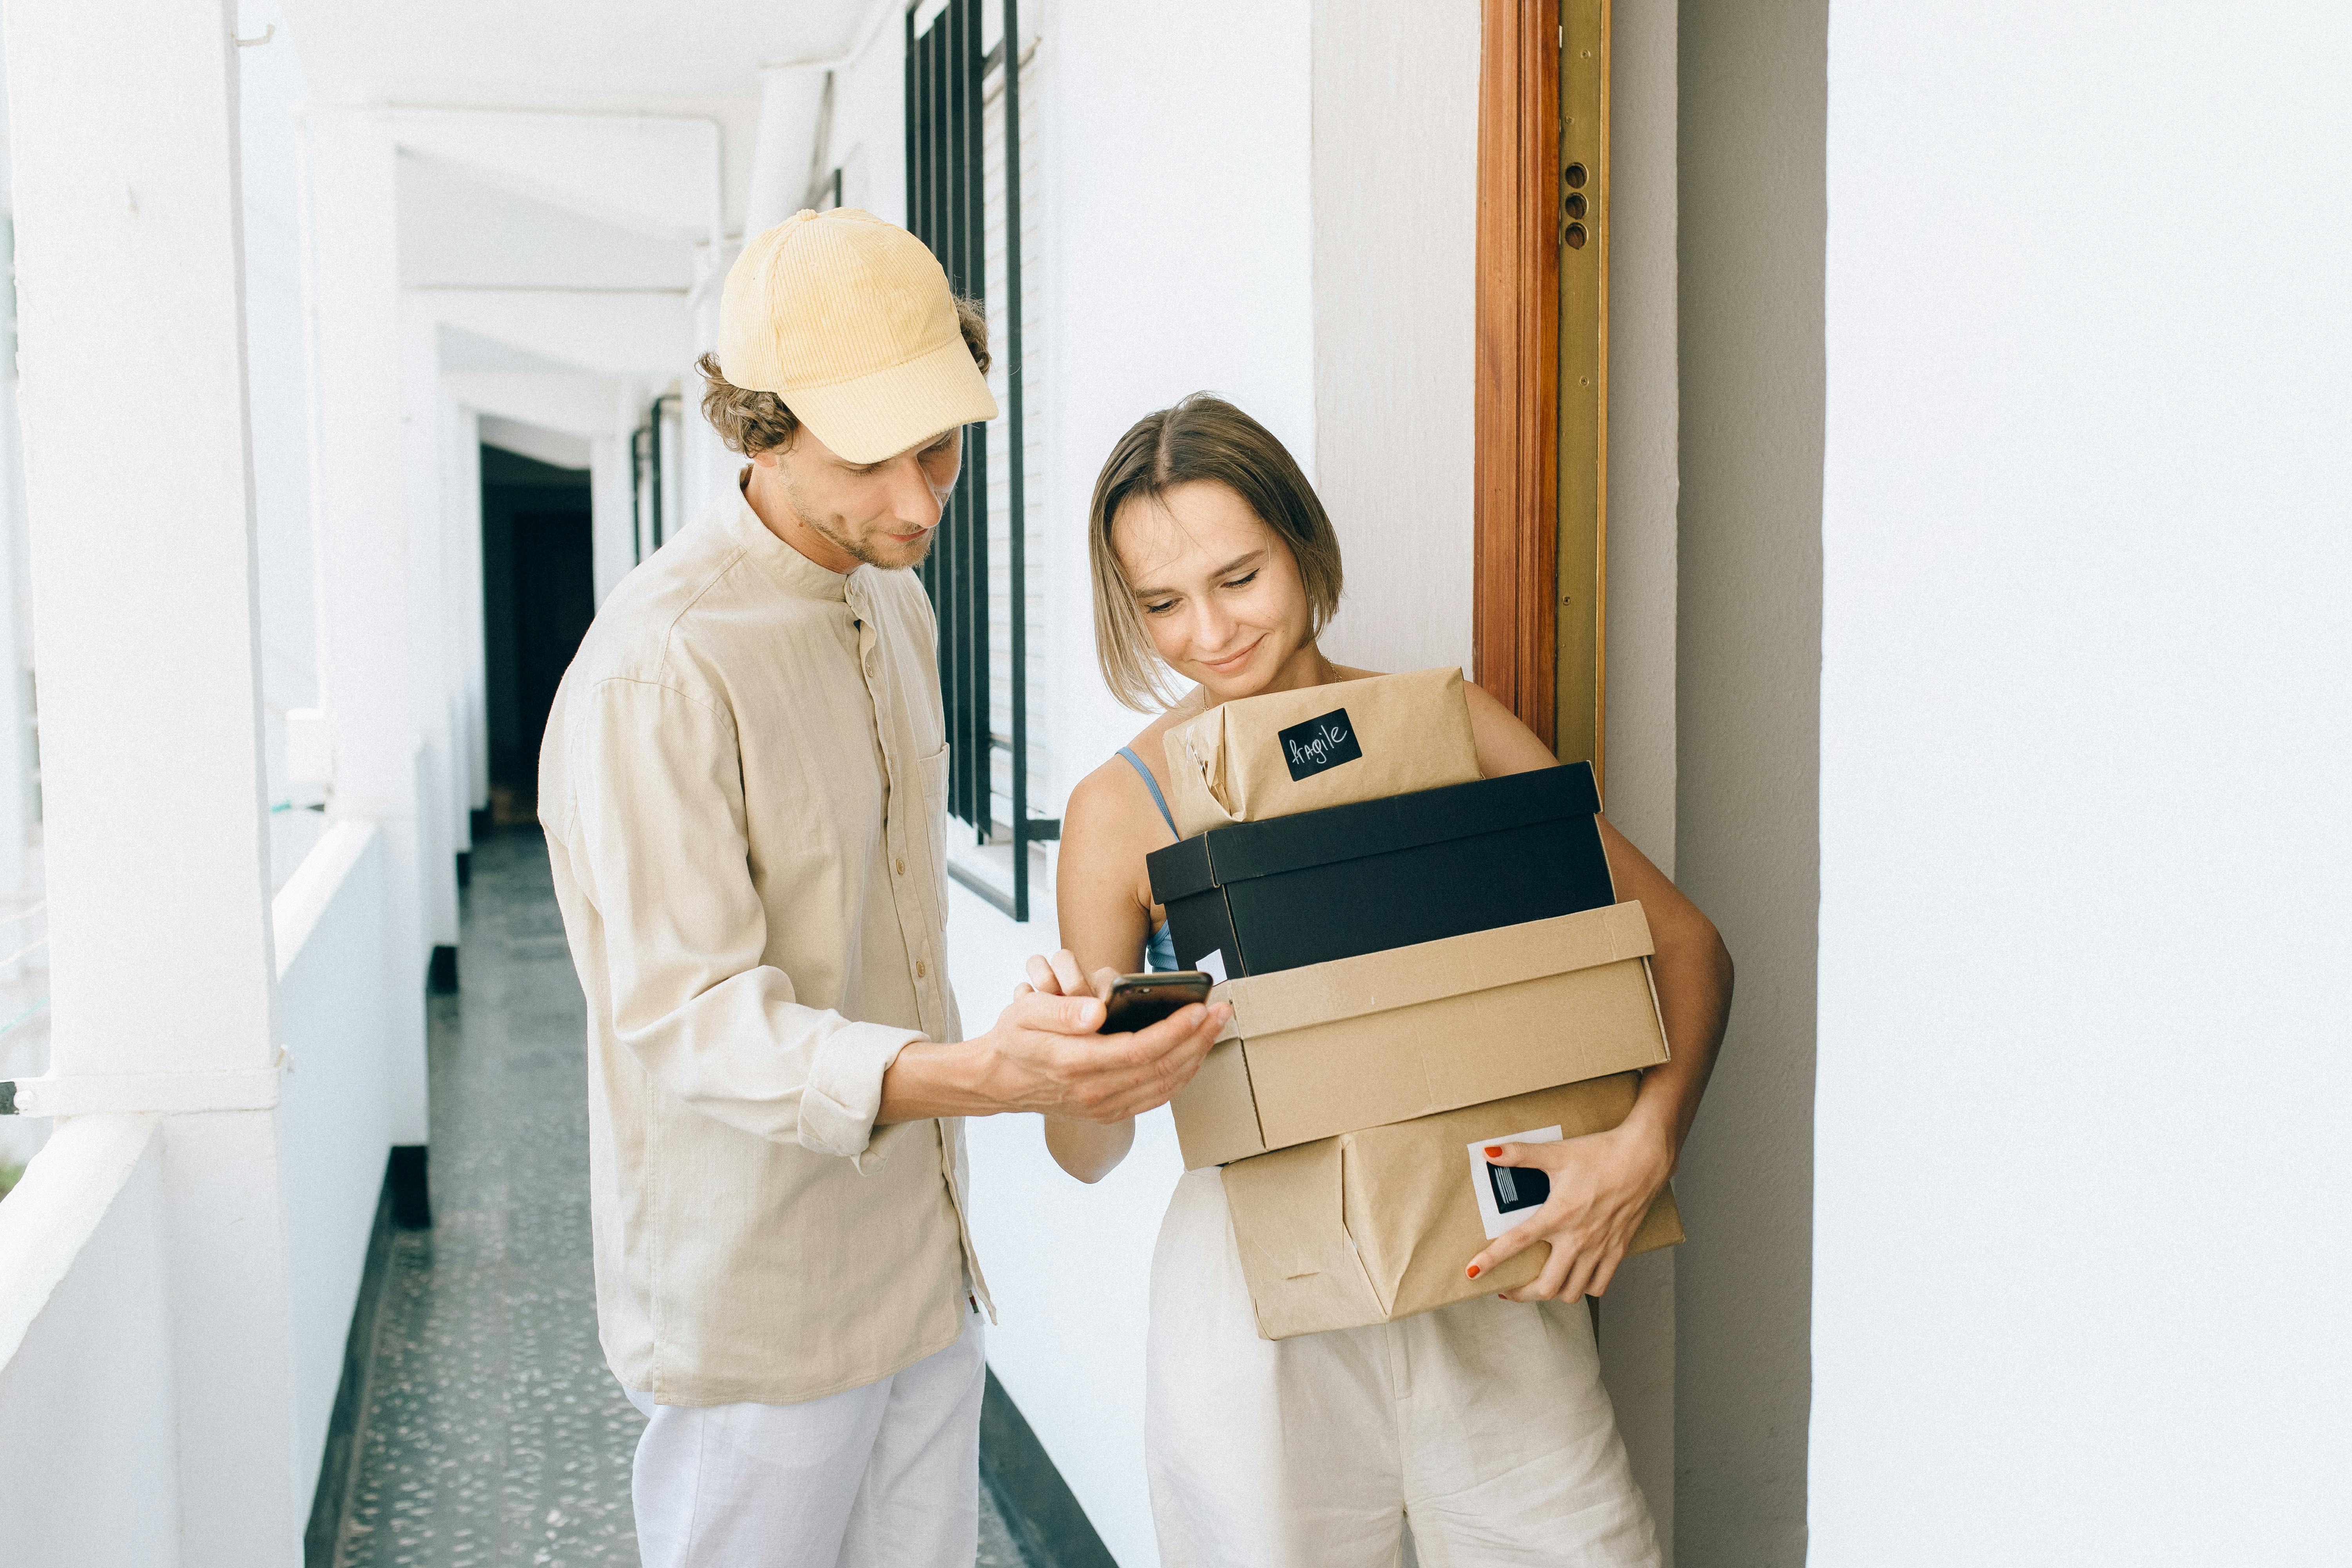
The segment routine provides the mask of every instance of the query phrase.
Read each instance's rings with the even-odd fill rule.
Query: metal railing
[[[984,425],[967,427],[964,461],[935,546],[920,570],[939,623],[939,659],[950,754],[949,811],[974,828],[978,843],[994,842],[991,755],[999,744],[1009,750],[1011,886],[1004,889],[951,862],[950,875],[1014,919],[1026,921],[1030,904],[1029,845],[1059,837],[1059,820],[1029,816],[1026,595],[1026,509],[1024,435],[1018,31],[1017,0],[1003,0],[1003,39],[994,51],[982,50],[983,0],[950,0],[919,36],[912,9],[906,18],[906,141],[909,228],[940,259],[952,288],[977,304],[985,300],[987,207],[983,154],[983,82],[991,68],[1004,64],[1006,333],[999,355],[1005,374],[1010,527],[1007,533],[1010,734],[1000,737],[991,728],[988,445]]]

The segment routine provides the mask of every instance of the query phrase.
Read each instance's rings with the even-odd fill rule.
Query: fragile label
[[[1549,1200],[1550,1186],[1549,1173],[1537,1168],[1496,1165],[1485,1159],[1484,1148],[1503,1143],[1538,1143],[1562,1141],[1562,1129],[1556,1125],[1545,1129],[1475,1140],[1466,1145],[1471,1166],[1471,1179],[1486,1237],[1491,1241],[1521,1221]]]
[[[1362,756],[1360,742],[1344,707],[1276,732],[1292,781],[1297,783]]]

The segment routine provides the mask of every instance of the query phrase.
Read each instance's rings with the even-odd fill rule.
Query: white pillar
[[[646,398],[643,387],[631,380],[614,382],[608,432],[591,438],[592,562],[594,596],[598,606],[635,565],[645,499],[633,489],[632,441],[644,415]]]
[[[445,480],[444,514],[447,573],[446,613],[458,694],[457,749],[461,757],[462,801],[468,812],[488,806],[489,797],[482,582],[479,412],[446,396],[442,400],[442,470]],[[462,843],[471,844],[469,822]]]
[[[632,567],[632,500],[628,463],[629,436],[607,434],[591,439],[590,488],[593,591],[598,606]]]
[[[396,151],[388,115],[368,110],[317,110],[304,118],[305,195],[309,236],[304,280],[311,323],[321,703],[332,724],[335,757],[331,814],[381,823],[389,864],[387,1023],[393,1140],[399,1144],[424,1144],[429,1136],[423,991],[428,948],[415,755],[417,728],[411,659],[410,512],[404,470],[401,303],[397,268]]]
[[[6,0],[25,426],[46,782],[54,1077],[162,1075],[133,1081],[179,1086],[146,1104],[224,1102],[215,1087],[241,1083],[249,1098],[274,1103],[275,1017],[241,279],[232,8],[153,0],[88,7]],[[301,1552],[292,1495],[290,1342],[275,1110],[168,1114],[162,1131],[181,1542],[184,1568],[296,1564]],[[141,409],[135,442],[125,444],[117,389],[135,384]]]
[[[404,297],[401,302],[400,436],[410,543],[408,577],[412,718],[423,757],[417,841],[427,942],[454,948],[459,938],[454,854],[463,841],[463,785],[455,742],[456,662],[448,636],[449,576],[445,537],[437,322],[423,302]]]

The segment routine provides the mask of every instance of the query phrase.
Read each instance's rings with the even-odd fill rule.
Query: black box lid
[[[1568,816],[1596,815],[1601,809],[1590,763],[1580,763],[1213,829],[1149,854],[1147,864],[1155,901],[1162,904],[1236,882]]]

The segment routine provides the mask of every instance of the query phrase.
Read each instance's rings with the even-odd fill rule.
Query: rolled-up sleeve
[[[845,1158],[862,1155],[872,1139],[885,1074],[904,1046],[925,1037],[918,1030],[848,1019],[835,1010],[802,1005],[785,971],[764,962],[769,927],[751,869],[739,746],[727,710],[702,697],[657,681],[608,677],[588,693],[572,729],[580,882],[604,929],[605,976],[615,1035],[663,1091],[705,1114],[767,1139]]]

